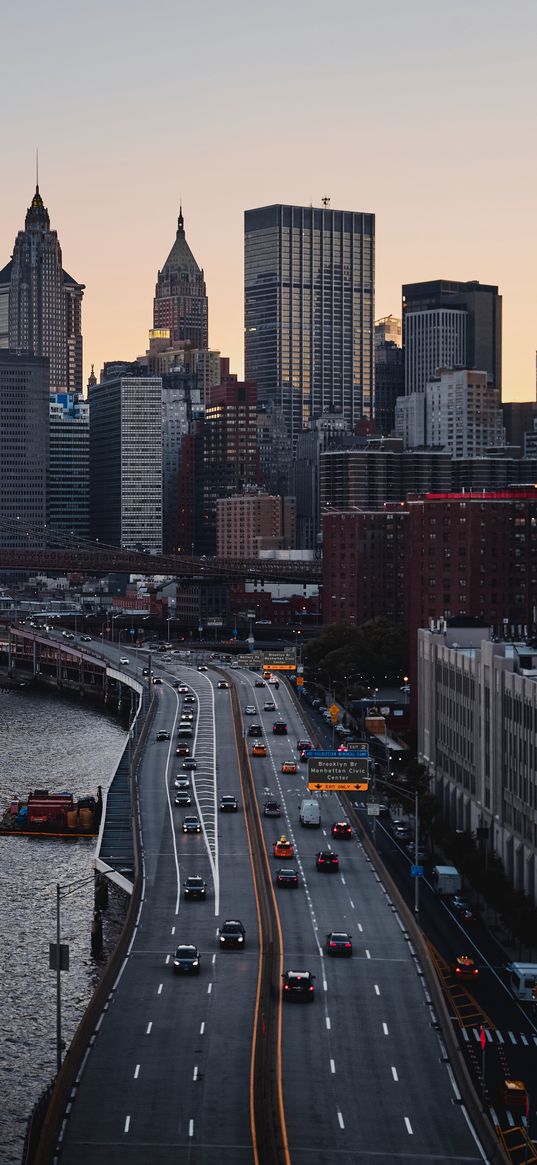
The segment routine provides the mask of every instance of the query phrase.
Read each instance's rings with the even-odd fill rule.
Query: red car
[[[340,821],[333,824],[331,832],[333,837],[350,838],[354,835],[351,827],[348,822]]]
[[[183,745],[178,745],[176,748],[176,756],[182,756],[186,757],[190,755],[190,750],[189,746]]]

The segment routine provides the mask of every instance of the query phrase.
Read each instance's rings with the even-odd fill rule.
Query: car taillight
[[[313,992],[314,990],[314,986],[312,985],[309,986],[309,991]]]
[[[289,991],[290,989],[290,985],[286,983],[284,986],[284,990]]]
[[[329,945],[331,946],[329,947],[336,947],[337,945],[336,943],[331,941]]]
[[[346,948],[350,948],[351,947],[351,943],[349,942],[347,942],[344,944]]]

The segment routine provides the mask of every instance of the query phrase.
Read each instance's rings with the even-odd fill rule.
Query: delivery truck
[[[432,882],[438,894],[445,895],[450,895],[459,893],[462,888],[462,876],[456,867],[445,865],[438,865],[433,868],[432,875]]]

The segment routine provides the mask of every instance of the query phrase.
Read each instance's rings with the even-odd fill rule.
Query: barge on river
[[[72,794],[39,789],[30,793],[26,799],[15,798],[4,812],[0,820],[0,835],[71,838],[92,837],[98,834],[102,811],[102,792],[99,786],[97,798],[91,796],[75,799]]]

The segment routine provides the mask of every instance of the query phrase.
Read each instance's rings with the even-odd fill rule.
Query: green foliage
[[[317,639],[307,644],[303,655],[308,675],[313,679],[316,668],[327,672],[331,683],[343,689],[347,680],[348,688],[360,686],[367,688],[399,683],[408,666],[408,647],[405,627],[393,624],[383,616],[357,626],[345,623],[328,625]],[[320,674],[321,683],[327,683],[327,676]]]

